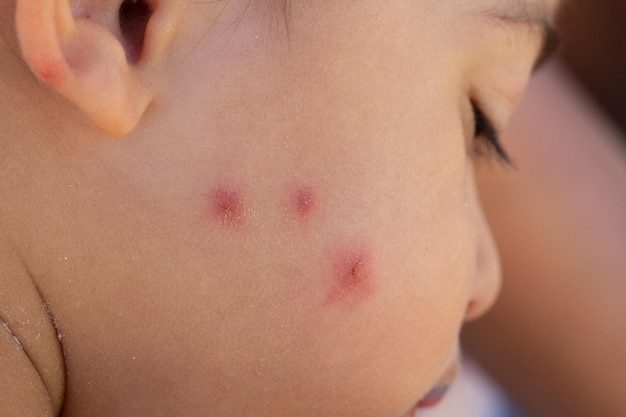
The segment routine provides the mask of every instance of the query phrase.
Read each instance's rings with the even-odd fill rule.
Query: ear
[[[144,0],[72,0],[73,4],[68,0],[17,0],[16,15],[16,30],[24,58],[38,77],[80,108],[100,131],[111,136],[122,136],[132,131],[139,121],[155,95],[147,66],[154,65],[153,55],[158,54],[159,46],[168,42],[163,37],[163,33],[172,35],[173,31],[150,27],[154,12]],[[148,29],[154,33],[150,50],[144,50]]]

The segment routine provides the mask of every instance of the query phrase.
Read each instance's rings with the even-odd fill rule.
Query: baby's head
[[[519,100],[541,48],[556,1],[548,0],[126,0],[1,0],[6,41],[1,50],[0,106],[10,138],[2,137],[4,153],[22,164],[21,173],[40,176],[15,192],[15,234],[28,250],[31,266],[62,332],[67,376],[66,410],[90,409],[93,415],[278,416],[409,416],[422,398],[427,404],[454,378],[458,365],[458,334],[463,322],[481,315],[493,301],[500,281],[497,255],[476,195],[471,161],[479,157],[508,158],[497,139]]]

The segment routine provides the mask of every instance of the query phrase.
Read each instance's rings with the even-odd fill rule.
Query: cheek
[[[261,111],[271,128],[242,132],[243,123],[219,127],[226,148],[240,142],[248,150],[231,168],[242,183],[217,185],[205,193],[203,220],[208,219],[218,240],[227,234],[232,249],[215,244],[225,267],[214,271],[228,278],[222,299],[230,328],[223,338],[224,354],[240,372],[234,377],[269,407],[281,405],[291,411],[315,408],[319,415],[376,417],[397,414],[409,407],[434,384],[450,359],[467,299],[471,278],[472,240],[469,223],[463,212],[464,155],[462,141],[445,140],[445,136],[463,138],[459,132],[439,131],[451,119],[450,104],[440,102],[446,88],[435,81],[424,84],[423,98],[412,97],[406,90],[415,83],[415,71],[425,65],[407,65],[403,59],[368,62],[370,55],[352,57],[339,50],[336,59],[306,59],[298,69],[298,59],[289,59],[290,65],[307,74],[316,74],[315,83],[299,85],[293,98],[271,76],[259,83],[270,91],[281,91],[280,99],[267,100],[260,96],[224,98],[228,106],[198,106],[202,108],[248,109],[257,111],[256,102],[267,104]],[[244,91],[253,91],[256,85],[242,76],[241,84]],[[233,120],[218,113],[207,119],[222,121]],[[272,74],[280,74],[285,69],[268,64]],[[290,114],[290,118],[273,121],[270,116]],[[387,74],[400,82],[389,85]],[[241,65],[222,65],[215,68],[237,68]],[[245,217],[248,212],[256,213],[254,221]],[[367,50],[355,44],[351,51]],[[384,64],[380,74],[370,72]],[[226,154],[222,148],[209,154]],[[289,402],[298,397],[301,406]],[[289,112],[303,107],[307,112]]]
[[[363,275],[375,277],[369,284],[374,288],[361,287],[359,291],[373,291],[356,309],[334,308],[321,313],[333,318],[332,329],[324,329],[330,336],[323,351],[332,352],[342,359],[337,361],[347,367],[342,370],[342,379],[350,381],[351,395],[366,403],[375,399],[392,398],[399,404],[410,404],[431,387],[444,371],[456,346],[458,334],[470,296],[473,279],[476,244],[472,215],[466,207],[467,199],[463,175],[455,169],[439,175],[445,180],[435,186],[421,183],[419,174],[414,173],[414,180],[403,184],[398,182],[394,170],[386,174],[377,171],[378,182],[372,178],[367,181],[367,185],[353,194],[374,203],[353,205],[349,218],[358,218],[358,228],[368,237],[370,257],[361,262],[357,252],[344,252],[338,270],[348,286],[358,283],[362,265]],[[368,394],[369,398],[362,398],[358,390]],[[405,177],[409,178],[410,164]],[[338,230],[345,227],[337,223]]]
[[[289,350],[293,355],[287,363],[300,363],[301,373],[293,384],[305,383],[312,397],[329,407],[328,415],[382,416],[402,412],[429,390],[445,370],[456,347],[458,332],[469,296],[472,270],[473,240],[469,219],[464,213],[463,193],[458,189],[457,197],[415,199],[414,195],[397,190],[405,198],[375,205],[348,204],[344,196],[341,204],[328,209],[326,200],[317,198],[316,205],[320,213],[335,213],[323,221],[327,230],[309,229],[329,237],[327,244],[317,249],[315,244],[306,245],[316,261],[305,266],[300,280],[311,287],[285,303],[287,316],[294,317],[293,334],[306,335],[307,342]],[[376,194],[390,191],[357,188],[353,193],[343,189],[342,194],[377,200]],[[405,207],[405,211],[395,212],[398,203]],[[346,234],[359,238],[342,238]],[[323,192],[316,195],[335,194]]]
[[[238,289],[226,303],[229,310],[223,317],[236,317],[242,329],[231,327],[229,334],[242,334],[237,339],[227,341],[240,372],[236,377],[256,383],[246,388],[254,398],[257,384],[266,388],[263,398],[292,410],[298,407],[284,397],[299,398],[303,405],[322,407],[325,415],[378,417],[400,413],[419,399],[445,370],[456,344],[458,329],[467,300],[472,244],[462,198],[427,190],[420,198],[402,187],[374,186],[377,182],[370,178],[357,184],[337,171],[333,187],[310,185],[283,186],[283,181],[272,182],[269,186],[211,187],[207,195],[209,222],[215,224],[218,233],[234,236],[233,248],[239,248],[230,267],[240,269],[223,275],[236,278]],[[239,206],[259,212],[257,220],[267,234],[260,234],[253,223],[224,221],[238,218]],[[256,206],[269,199],[268,210]],[[244,294],[254,294],[245,304],[241,300]],[[241,251],[240,238],[247,242],[246,251]],[[312,178],[307,184],[320,184],[319,178]],[[391,194],[396,197],[384,200],[378,197]],[[243,190],[247,193],[227,192],[223,190]],[[241,362],[242,357],[248,358],[248,365]]]

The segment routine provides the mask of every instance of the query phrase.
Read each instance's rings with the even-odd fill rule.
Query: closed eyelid
[[[480,19],[495,26],[517,33],[522,30],[530,30],[530,33],[540,37],[540,45],[537,52],[537,56],[532,70],[535,70],[551,57],[558,48],[560,37],[558,31],[554,26],[552,14],[545,2],[539,1],[532,1],[516,0],[511,2],[511,7],[491,8],[482,8],[477,10],[473,10],[470,14],[472,17]]]

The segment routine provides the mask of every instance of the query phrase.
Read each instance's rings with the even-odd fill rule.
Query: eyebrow
[[[541,45],[532,71],[534,71],[541,67],[558,49],[560,42],[560,38],[559,33],[554,24],[554,19],[544,0],[505,0],[503,6],[482,9],[477,12],[478,16],[493,20],[510,27],[525,27],[534,31],[538,29],[541,33]]]

